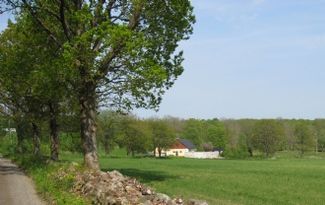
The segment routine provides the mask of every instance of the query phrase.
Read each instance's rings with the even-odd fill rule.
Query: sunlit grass
[[[120,150],[109,156],[101,156],[101,166],[103,170],[109,170],[116,169],[127,175],[134,177],[147,184],[155,188],[157,191],[166,193],[173,196],[183,196],[189,198],[205,199],[211,204],[277,204],[281,205],[300,204],[323,204],[325,200],[325,161],[323,158],[324,154],[319,154],[315,156],[309,155],[303,158],[296,158],[294,153],[285,153],[277,154],[276,159],[244,160],[204,160],[177,158],[165,159],[141,158],[132,158],[123,156]],[[82,161],[79,155],[72,156],[66,155],[65,159]]]

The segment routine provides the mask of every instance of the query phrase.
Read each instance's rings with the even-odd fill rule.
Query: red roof
[[[188,148],[184,145],[177,139],[177,140],[171,147],[171,149],[186,149]]]

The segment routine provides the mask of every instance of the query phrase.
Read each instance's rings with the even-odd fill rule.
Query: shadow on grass
[[[150,171],[135,169],[114,169],[120,172],[124,175],[131,177],[133,177],[140,181],[140,182],[147,183],[155,181],[163,181],[171,179],[176,179],[179,177],[175,176],[174,176],[162,171]],[[101,171],[112,171],[113,169],[104,169]]]

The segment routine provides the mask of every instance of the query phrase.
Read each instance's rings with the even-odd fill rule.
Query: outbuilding
[[[165,149],[161,151],[161,156],[169,156],[184,157],[186,152],[194,152],[196,149],[195,145],[189,140],[185,139],[181,139],[177,138],[174,144],[171,145],[169,149]],[[160,156],[159,155],[158,148],[156,148],[156,157]]]

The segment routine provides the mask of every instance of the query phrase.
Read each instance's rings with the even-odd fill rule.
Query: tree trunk
[[[95,83],[88,81],[82,83],[81,88],[79,94],[80,114],[81,136],[83,144],[84,156],[84,162],[86,167],[95,170],[99,170],[99,165],[97,152],[96,135],[97,126],[96,125],[96,104],[97,106],[96,99],[96,88]]]
[[[159,147],[158,146],[158,150],[159,158],[161,158],[162,149]]]
[[[38,127],[36,123],[33,122],[32,124],[33,132],[33,141],[34,151],[34,155],[40,155],[40,132]]]
[[[251,147],[248,148],[249,156],[252,157],[253,157],[253,151]]]
[[[105,153],[106,155],[110,153],[109,137],[109,135],[107,134],[105,134],[104,139],[104,147]]]
[[[49,126],[50,124],[50,131],[51,153],[51,160],[56,161],[58,161],[59,157],[59,127],[57,122],[56,107],[51,103],[49,103],[50,117]]]
[[[17,152],[21,154],[21,152],[22,154],[24,150],[23,149],[23,141],[24,135],[23,130],[23,126],[21,122],[16,122],[16,126],[17,140]]]

